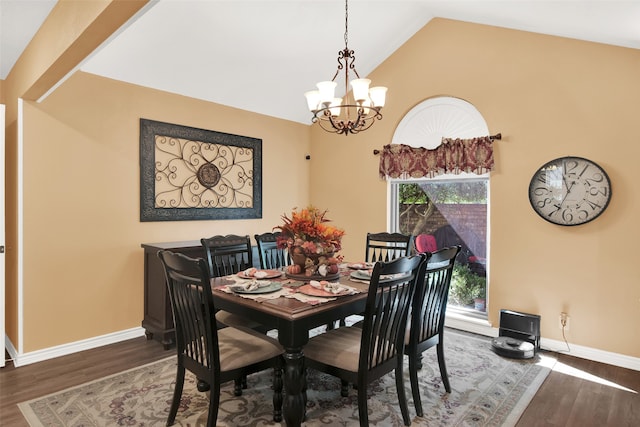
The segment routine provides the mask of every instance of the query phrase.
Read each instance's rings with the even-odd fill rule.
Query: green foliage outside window
[[[449,302],[461,306],[468,306],[474,304],[474,298],[486,298],[486,278],[478,275],[472,271],[467,264],[456,264],[453,271],[450,288],[449,298]]]

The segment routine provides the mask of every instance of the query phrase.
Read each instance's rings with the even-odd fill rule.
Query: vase
[[[339,276],[339,272],[332,273],[328,273],[324,275],[320,274],[319,269],[322,258],[327,259],[333,257],[335,253],[317,254],[305,254],[300,246],[296,246],[291,249],[290,254],[292,260],[292,264],[296,265],[300,267],[300,273],[298,274],[287,273],[288,277],[299,280],[336,280]]]

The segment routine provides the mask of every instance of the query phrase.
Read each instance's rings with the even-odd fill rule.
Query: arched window
[[[488,252],[489,174],[478,175],[464,172],[458,174],[446,174],[430,178],[389,180],[390,202],[390,229],[415,236],[426,235],[430,237],[415,240],[429,242],[430,248],[460,244],[463,248],[457,260],[457,266],[450,293],[449,307],[465,314],[486,317],[487,262]],[[479,111],[471,104],[461,99],[452,97],[435,97],[424,101],[410,110],[400,122],[394,134],[392,143],[434,149],[440,144],[443,138],[473,138],[489,135],[488,126]]]

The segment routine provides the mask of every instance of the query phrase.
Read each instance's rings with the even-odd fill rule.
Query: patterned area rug
[[[544,353],[528,360],[506,359],[491,352],[489,338],[449,330],[445,331],[445,352],[452,390],[451,394],[446,393],[440,378],[435,349],[425,351],[420,378],[421,389],[425,418],[415,416],[408,377],[405,373],[405,386],[414,426],[514,426],[551,369],[554,359]],[[165,426],[171,400],[175,375],[175,356],[169,358],[20,404],[20,409],[32,427],[145,426]],[[271,371],[248,376],[248,387],[240,398],[233,396],[232,382],[223,387],[217,425],[227,427],[281,425],[272,421],[271,384]],[[357,391],[351,390],[347,398],[341,398],[339,379],[311,370],[308,377],[307,427],[326,426],[358,426]],[[391,373],[368,388],[370,425],[390,427],[403,425],[397,400],[394,377]],[[204,426],[206,422],[208,395],[197,391],[195,378],[188,372],[181,404],[175,426]]]

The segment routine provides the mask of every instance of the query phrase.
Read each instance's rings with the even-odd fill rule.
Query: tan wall
[[[309,150],[309,130],[308,126],[126,84],[84,73],[77,73],[41,104],[28,103],[25,109],[24,282],[24,351],[27,352],[140,326],[143,315],[143,252],[139,244],[167,241],[195,240],[217,234],[252,234],[268,231],[280,223],[280,216],[292,207],[308,203],[309,185],[309,164],[305,157]],[[250,220],[189,221],[140,223],[139,218],[139,118],[144,118],[263,139],[263,219]]]
[[[5,312],[6,332],[15,347],[20,349],[18,302],[18,255],[21,248],[18,247],[18,153],[18,99],[34,100],[40,97],[140,9],[146,4],[148,0],[132,0],[127,2],[108,0],[97,0],[92,2],[61,1],[57,3],[43,24],[20,57],[2,85],[2,100],[7,104],[5,133],[6,141],[5,165],[6,187],[5,193],[6,209],[6,303]]]
[[[571,343],[636,357],[640,357],[640,290],[636,259],[640,232],[637,219],[640,206],[640,193],[632,186],[637,180],[636,162],[640,154],[637,132],[637,101],[640,97],[640,51],[436,18],[429,23],[369,76],[374,84],[390,87],[383,120],[361,135],[337,137],[316,129],[312,130],[312,201],[329,209],[336,224],[347,227],[343,253],[349,259],[362,259],[366,232],[387,229],[387,184],[378,178],[378,157],[371,152],[389,143],[400,120],[415,105],[428,98],[442,95],[459,97],[473,104],[483,115],[492,133],[502,132],[503,140],[495,143],[496,167],[490,182],[490,239],[489,320],[497,327],[499,310],[503,308],[541,314],[543,337],[562,340],[557,318],[562,310],[572,316],[568,338]],[[567,155],[587,157],[603,166],[612,180],[613,198],[606,212],[594,222],[578,227],[557,227],[539,218],[530,207],[527,192],[532,173],[548,160]]]
[[[558,313],[565,310],[571,315],[571,343],[640,358],[639,312],[640,288],[635,266],[635,248],[640,237],[637,219],[640,195],[634,189],[636,160],[640,152],[635,136],[640,85],[640,51],[439,19],[428,24],[371,75],[374,83],[390,87],[384,120],[362,135],[339,137],[305,126],[79,73],[41,104],[27,103],[25,110],[25,178],[24,351],[28,352],[139,326],[142,316],[142,251],[139,243],[191,239],[218,233],[256,233],[278,225],[280,213],[309,202],[329,209],[332,220],[347,229],[343,252],[347,259],[361,259],[366,231],[386,229],[387,184],[378,178],[378,157],[371,153],[389,142],[399,121],[416,104],[435,95],[457,96],[471,102],[483,115],[492,133],[502,132],[504,139],[496,143],[496,168],[491,177],[490,320],[496,325],[500,307],[542,314],[542,336],[559,340]],[[263,139],[264,215],[263,220],[139,223],[138,121],[140,117],[255,137]],[[536,169],[546,161],[564,155],[579,155],[596,161],[608,171],[613,184],[613,199],[607,211],[593,223],[577,227],[558,227],[545,222],[532,212],[527,199],[528,182]],[[16,310],[11,292],[7,298],[8,312]],[[6,330],[14,340],[15,318]],[[11,145],[7,148],[8,162],[15,156]],[[7,134],[15,134],[15,122],[11,122]],[[311,145],[311,161],[303,160]]]

